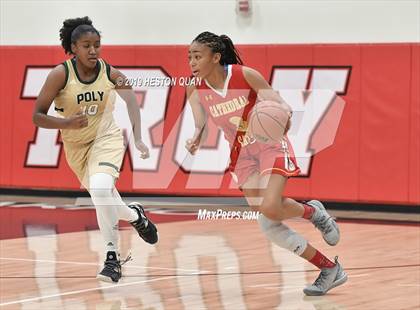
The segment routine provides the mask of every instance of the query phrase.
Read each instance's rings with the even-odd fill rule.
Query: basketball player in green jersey
[[[126,79],[124,75],[100,58],[101,40],[99,32],[93,27],[92,22],[88,17],[65,20],[60,31],[60,39],[65,52],[74,57],[57,66],[50,73],[37,98],[32,121],[37,127],[60,129],[67,162],[82,184],[89,192],[96,209],[98,224],[104,239],[107,252],[103,270],[97,275],[99,279],[110,282],[118,282],[121,277],[121,263],[118,252],[118,219],[129,221],[143,239],[151,245],[158,241],[157,227],[145,216],[142,206],[137,203],[125,204],[115,187],[115,181],[118,177],[125,149],[121,130],[116,125],[112,114],[116,93],[126,102],[133,131],[136,146],[144,160],[149,157],[148,147],[142,142],[140,124],[140,114],[135,95],[131,88],[120,82]],[[62,117],[46,115],[53,101],[55,102],[55,109]]]

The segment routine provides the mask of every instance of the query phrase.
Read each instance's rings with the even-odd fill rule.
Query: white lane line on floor
[[[102,263],[92,263],[84,262],[64,261],[44,260],[28,259],[22,258],[0,257],[0,260],[23,261],[30,262],[51,263],[58,264],[68,264],[92,266],[102,266]],[[208,273],[210,272],[205,270],[185,269],[177,268],[155,267],[150,267],[133,265],[129,265],[125,264],[123,268],[144,269],[169,270],[176,271],[190,272],[191,274]]]
[[[303,286],[294,286],[286,285],[288,286],[281,285],[277,283],[269,283],[265,284],[253,285],[248,285],[248,287],[257,288],[261,288],[259,287],[266,288],[278,288],[276,289],[282,288],[286,289],[295,288],[300,288]]]
[[[88,292],[102,290],[106,290],[106,289],[123,287],[133,285],[144,283],[153,282],[162,280],[166,280],[176,278],[176,276],[167,276],[169,277],[164,277],[147,280],[138,281],[127,283],[117,284],[106,286],[80,290],[71,291],[58,294],[49,295],[45,296],[41,296],[30,298],[1,303],[0,306],[5,306],[10,305],[30,302],[57,297],[73,295]]]
[[[370,274],[360,274],[352,275],[354,274],[349,274],[349,278],[353,278],[362,277],[370,276]]]

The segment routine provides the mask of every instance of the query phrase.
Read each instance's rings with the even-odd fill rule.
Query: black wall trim
[[[334,210],[381,212],[403,213],[420,214],[420,206],[413,205],[393,204],[364,203],[358,202],[340,202],[322,201],[327,209]],[[62,190],[28,189],[6,188],[0,188],[0,195],[13,195],[34,196],[57,197],[66,197],[70,198],[75,197],[89,197],[88,191]],[[126,193],[122,192],[121,195],[125,197],[185,197],[185,195],[143,194],[141,193]],[[223,202],[223,197],[218,196],[212,197],[204,197],[194,196],[203,203],[216,200],[222,204]],[[246,203],[242,197],[225,197],[231,201],[236,198],[239,205],[245,205]]]

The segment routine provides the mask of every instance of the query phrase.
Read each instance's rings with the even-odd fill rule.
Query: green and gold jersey
[[[79,143],[88,143],[117,129],[112,113],[114,109],[115,95],[115,86],[110,79],[110,67],[102,59],[98,59],[97,65],[98,69],[98,73],[95,79],[90,82],[85,82],[80,79],[76,67],[75,59],[70,59],[63,63],[66,68],[66,82],[65,86],[59,93],[54,101],[55,105],[55,110],[62,116],[66,118],[74,115],[80,110],[84,112],[88,119],[88,126],[81,129],[61,129],[62,138],[64,142]]]

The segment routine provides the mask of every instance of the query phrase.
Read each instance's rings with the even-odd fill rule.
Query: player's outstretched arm
[[[187,95],[188,101],[192,109],[195,125],[195,130],[194,134],[192,138],[186,141],[186,147],[189,152],[193,155],[195,154],[201,144],[202,145],[204,143],[207,137],[207,129],[206,122],[207,116],[202,106],[201,106],[199,97],[196,88],[193,86],[188,86],[187,89]]]
[[[142,139],[141,128],[141,118],[139,106],[134,92],[130,84],[126,83],[127,77],[118,70],[111,66],[110,71],[110,77],[112,81],[115,84],[115,88],[120,97],[124,100],[126,104],[134,136],[136,148],[140,151],[141,158],[145,159],[150,156],[149,152],[149,148],[145,145]]]
[[[47,114],[50,107],[53,101],[58,94],[60,90],[64,88],[66,81],[66,74],[64,66],[60,64],[53,69],[49,74],[36,100],[33,115],[33,122],[36,126],[45,128],[56,129],[77,129],[85,127],[89,124],[87,118],[82,112],[80,112],[68,118],[60,118],[48,115]]]

